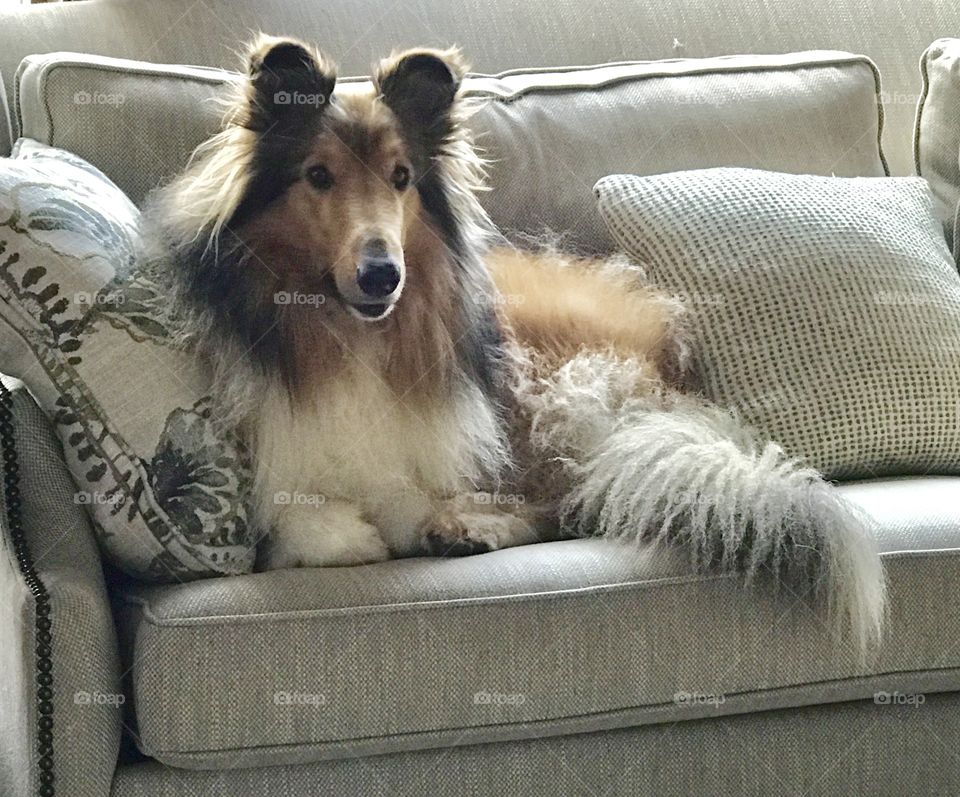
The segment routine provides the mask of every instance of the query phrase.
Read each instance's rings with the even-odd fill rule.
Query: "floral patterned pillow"
[[[231,434],[217,434],[211,422],[208,383],[192,358],[174,344],[165,315],[166,301],[149,269],[134,267],[138,210],[106,176],[77,156],[22,138],[11,157],[0,163],[0,370],[24,381],[55,425],[78,488],[74,500],[88,506],[103,550],[111,561],[131,575],[158,581],[184,580],[202,576],[250,572],[255,559],[255,538],[247,523],[246,501],[251,477],[244,449]]]

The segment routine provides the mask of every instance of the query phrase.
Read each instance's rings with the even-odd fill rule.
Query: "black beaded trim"
[[[13,397],[8,388],[0,380],[0,446],[2,450],[4,497],[7,523],[21,573],[34,598],[35,606],[35,650],[37,717],[37,745],[40,797],[53,797],[55,793],[53,763],[53,704],[52,643],[49,593],[36,572],[31,554],[27,545],[22,524],[19,467],[16,450],[12,406]]]

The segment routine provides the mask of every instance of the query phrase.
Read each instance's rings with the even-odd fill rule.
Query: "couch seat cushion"
[[[863,664],[849,645],[832,639],[826,627],[797,595],[771,596],[762,584],[748,591],[730,577],[695,577],[674,553],[590,539],[540,544],[461,559],[410,559],[354,568],[290,570],[127,591],[122,616],[141,750],[167,764],[198,769],[256,766],[593,730],[863,698],[900,703],[921,693],[959,689],[960,678],[960,477],[873,481],[841,487],[851,499],[878,517],[878,531],[891,586],[892,606],[888,636],[874,660]]]

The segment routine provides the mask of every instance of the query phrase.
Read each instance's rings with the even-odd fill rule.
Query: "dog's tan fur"
[[[384,375],[397,392],[443,388],[458,331],[456,287],[451,280],[451,265],[439,233],[423,210],[416,190],[397,196],[387,182],[394,164],[409,160],[398,123],[373,93],[347,95],[327,129],[317,137],[308,160],[323,164],[338,176],[336,189],[320,195],[301,181],[239,232],[254,255],[265,298],[280,290],[308,292],[324,290],[324,276],[345,283],[352,278],[361,242],[372,229],[385,237],[392,250],[404,253],[408,275],[403,300],[377,331],[384,342]],[[605,261],[572,257],[557,252],[495,247],[484,257],[496,290],[495,302],[504,328],[517,344],[536,353],[538,369],[555,370],[584,350],[609,350],[622,359],[637,359],[648,379],[672,379],[675,371],[678,305],[625,272],[605,269]],[[349,339],[362,323],[350,318],[329,317],[317,325],[315,309],[294,308],[287,320],[298,372],[309,377],[295,389],[309,393],[324,379],[332,378],[349,351]],[[328,273],[318,278],[312,263],[330,263]]]
[[[651,379],[664,378],[674,366],[667,363],[676,355],[679,305],[626,272],[607,269],[604,261],[578,258],[550,252],[542,253],[498,247],[489,253],[486,260],[498,290],[502,317],[520,345],[537,352],[541,366],[548,371],[556,370],[585,350],[608,351],[625,360],[634,359],[642,365],[644,375]]]
[[[255,452],[260,521],[289,537],[305,524],[319,534],[328,527],[315,518],[270,506],[270,494],[301,489],[336,497],[325,512],[361,540],[359,559],[380,558],[377,530],[394,553],[413,552],[427,535],[440,535],[444,549],[464,538],[495,547],[533,540],[532,526],[556,524],[556,502],[566,485],[555,453],[532,443],[536,399],[542,384],[581,352],[600,352],[635,365],[637,391],[656,390],[667,382],[677,348],[677,305],[602,261],[581,260],[550,251],[527,252],[505,247],[487,249],[488,222],[476,199],[482,169],[463,122],[464,107],[458,101],[441,111],[446,130],[428,161],[416,156],[430,127],[417,132],[405,104],[419,101],[397,86],[410,63],[427,64],[420,81],[437,78],[440,63],[457,84],[467,69],[456,51],[415,50],[397,54],[378,65],[372,86],[326,96],[307,128],[297,128],[297,114],[270,104],[280,78],[331,92],[335,77],[331,63],[305,45],[266,37],[254,43],[248,56],[250,74],[222,132],[198,150],[194,165],[167,194],[175,201],[161,206],[163,222],[188,243],[204,232],[216,246],[234,247],[233,277],[245,285],[236,302],[251,318],[250,338],[230,347],[211,321],[194,324],[194,341],[213,363],[226,414],[236,418]],[[387,254],[403,264],[402,294],[386,316],[372,324],[349,311],[364,242],[373,238],[383,241]],[[279,135],[279,151],[306,141],[288,186],[258,206],[257,180],[261,143]],[[464,498],[477,489],[524,491],[525,508],[481,513]],[[261,367],[279,374],[264,380],[259,368],[237,372],[263,334],[279,341],[270,360]],[[269,309],[280,293],[322,296],[324,302]],[[287,551],[273,563],[330,563],[328,548],[314,556]],[[423,199],[430,176],[442,184],[445,203],[430,212]],[[415,186],[400,190],[392,179],[399,167],[414,172]],[[382,469],[383,496],[358,465],[369,460],[371,470]],[[332,180],[322,191],[307,177],[313,167],[322,167]],[[501,354],[477,352],[478,335],[492,335]],[[375,393],[380,396],[373,418],[354,417]],[[217,277],[210,275],[194,289],[181,287],[183,304]],[[466,374],[472,357],[491,373]],[[378,442],[365,454],[366,437]],[[255,325],[259,313],[273,322]],[[293,455],[291,445],[309,449]]]
[[[483,172],[464,121],[468,109],[458,91],[467,68],[456,51],[416,50],[395,54],[376,67],[372,84],[336,91],[334,65],[306,44],[262,36],[248,51],[247,72],[222,131],[199,148],[188,171],[155,197],[145,217],[148,251],[170,265],[173,302],[181,312],[185,336],[211,366],[222,422],[238,424],[252,451],[255,468],[254,520],[272,539],[261,560],[265,567],[354,564],[419,553],[468,553],[528,543],[564,532],[686,543],[696,567],[757,574],[762,571],[820,593],[865,644],[879,633],[884,608],[882,570],[856,518],[814,473],[799,468],[772,442],[761,448],[730,414],[676,391],[686,385],[687,361],[679,303],[657,292],[624,262],[582,259],[560,253],[489,247],[495,233],[477,199]],[[360,283],[361,266],[368,266],[372,239],[400,280],[375,298]],[[276,102],[276,91],[307,92],[317,103],[303,108]],[[279,294],[307,294],[325,301],[277,304]],[[303,504],[275,501],[280,493],[324,499]],[[316,180],[318,166],[331,180]]]
[[[446,251],[422,210],[416,190],[396,196],[384,176],[403,151],[391,121],[368,95],[345,102],[343,122],[320,135],[310,159],[328,165],[342,184],[328,194],[318,195],[303,183],[294,186],[285,196],[239,232],[259,263],[271,263],[271,271],[257,267],[265,296],[280,290],[331,296],[332,281],[346,282],[352,278],[357,263],[359,243],[374,226],[396,251],[403,251],[408,273],[403,300],[375,333],[383,340],[382,363],[384,377],[399,394],[430,388],[432,382],[423,380],[429,371],[442,384],[450,369],[457,330],[455,291]],[[338,308],[292,307],[284,320],[299,378],[291,386],[297,396],[313,393],[322,382],[335,377],[349,355],[357,330],[368,332],[363,322],[351,317]],[[365,149],[358,151],[347,145],[350,139],[365,135],[373,124]],[[312,263],[330,263],[328,272],[318,275]]]

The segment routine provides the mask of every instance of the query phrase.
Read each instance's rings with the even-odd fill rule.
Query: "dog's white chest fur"
[[[476,488],[488,471],[503,465],[502,435],[494,412],[480,390],[466,382],[443,399],[424,399],[420,393],[398,394],[371,365],[358,359],[320,389],[312,405],[295,407],[281,386],[268,389],[253,424],[258,514],[261,523],[275,528],[287,526],[283,516],[295,517],[298,525],[312,513],[332,515],[343,505],[350,505],[352,513],[375,525],[388,545],[397,552],[412,549],[419,526],[429,516],[436,501]]]

